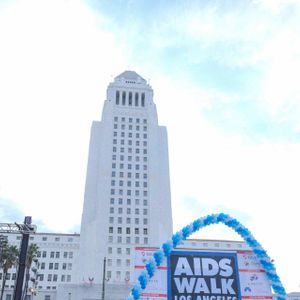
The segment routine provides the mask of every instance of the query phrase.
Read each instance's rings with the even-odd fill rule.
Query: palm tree
[[[19,251],[17,247],[13,245],[5,244],[3,247],[1,252],[0,263],[3,270],[3,274],[2,283],[1,293],[0,300],[4,299],[3,298],[4,291],[8,270],[18,263]]]
[[[26,262],[26,268],[25,283],[23,293],[23,299],[25,300],[27,294],[28,288],[28,284],[30,277],[30,270],[32,263],[36,257],[38,252],[39,248],[36,243],[31,243],[33,244],[30,244],[27,251]]]

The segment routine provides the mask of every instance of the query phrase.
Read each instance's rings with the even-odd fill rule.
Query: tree
[[[30,277],[30,269],[32,265],[32,263],[36,257],[38,252],[39,248],[36,243],[31,243],[33,244],[30,244],[27,251],[26,262],[26,268],[25,283],[23,291],[23,297],[21,297],[25,300],[27,293],[28,289],[28,285]],[[0,300],[2,300],[1,298]]]
[[[3,270],[2,286],[1,291],[0,300],[2,300],[4,292],[6,280],[8,272],[8,270],[18,263],[19,251],[17,247],[13,245],[5,244],[4,244],[2,248],[0,260],[0,264]]]

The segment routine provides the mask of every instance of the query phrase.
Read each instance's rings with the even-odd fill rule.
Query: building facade
[[[133,274],[134,247],[151,245],[158,246],[172,234],[172,220],[169,173],[167,134],[166,128],[158,125],[156,106],[153,100],[153,90],[141,76],[132,71],[126,71],[115,78],[113,82],[109,84],[102,114],[102,121],[93,121],[91,133],[84,202],[81,225],[80,246],[75,283],[90,281],[96,284],[102,283],[104,258],[106,261],[106,277],[108,284],[132,282]]]

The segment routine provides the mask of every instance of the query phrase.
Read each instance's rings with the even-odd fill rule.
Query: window
[[[143,205],[146,206],[147,206],[148,202],[147,204],[147,199],[144,199],[143,201]]]
[[[143,209],[143,214],[146,215],[147,215],[147,209]]]
[[[118,224],[122,224],[122,217],[118,217]]]
[[[68,263],[68,270],[72,270],[72,263]]]
[[[52,251],[50,253],[50,258],[54,258],[55,253],[56,252]]]
[[[139,228],[135,228],[135,234],[139,234]]]
[[[135,199],[135,205],[139,205],[139,199]]]
[[[53,277],[53,281],[56,282],[57,280],[58,275],[56,274],[54,274]]]
[[[54,269],[57,270],[59,269],[59,263],[55,263],[54,265]]]
[[[127,181],[127,186],[130,187],[131,187],[131,181]]]
[[[130,237],[126,237],[126,243],[129,244],[130,244],[131,240]]]
[[[110,213],[114,213],[114,207],[110,207]]]
[[[132,92],[129,92],[129,97],[128,102],[129,106],[132,106]]]
[[[49,281],[47,282],[52,281],[52,274],[48,274],[47,281]]]
[[[147,228],[144,228],[143,231],[144,235],[147,235],[148,233]]]
[[[108,242],[111,243],[113,242],[113,236],[108,236]]]
[[[148,245],[146,244],[148,244],[148,238],[146,236],[144,239],[144,244]]]
[[[138,124],[136,127],[136,131],[139,131],[140,130],[140,126]]]
[[[143,182],[143,187],[146,188],[147,186],[147,182]]]
[[[49,263],[49,270],[52,270],[53,268],[53,263]]]
[[[118,227],[117,232],[118,234],[122,234],[122,227]]]
[[[126,248],[126,254],[129,255],[130,255],[130,248]]]
[[[112,259],[108,259],[107,261],[107,265],[110,266],[112,266]]]
[[[113,233],[113,227],[109,227],[109,233]]]
[[[114,198],[110,198],[110,204],[114,204]]]
[[[63,257],[63,258],[67,258],[68,254],[68,252],[64,252]]]
[[[138,225],[139,223],[139,219],[137,218],[135,218],[135,224]]]
[[[143,119],[143,123],[146,124],[147,124],[147,119]]]
[[[12,295],[11,294],[7,294],[6,296],[6,300],[11,300],[12,299]]]
[[[122,214],[123,210],[120,206],[118,209],[118,213],[121,214]]]
[[[118,121],[118,117],[114,117],[114,121],[117,122]]]
[[[114,195],[115,193],[115,189],[111,189],[111,195]]]
[[[65,275],[61,275],[61,282],[65,282]]]
[[[132,123],[132,118],[129,118],[129,123]]]
[[[119,105],[120,97],[120,92],[118,91],[116,91],[116,105]],[[117,119],[119,118],[115,117],[115,121],[117,121]]]
[[[107,271],[107,279],[110,279],[111,277],[111,271]]]
[[[121,120],[123,122],[125,122],[125,117],[122,117]]]
[[[138,215],[139,213],[139,209],[137,207],[135,210],[135,214]]]
[[[139,196],[139,190],[136,190],[135,192],[135,196]]]
[[[131,223],[131,219],[130,218],[126,218],[126,223],[129,224]]]
[[[139,244],[139,237],[135,237],[135,244]]]
[[[71,275],[67,275],[67,282],[71,282]]]
[[[130,196],[131,194],[131,190],[127,190],[127,196]]]
[[[148,220],[147,219],[143,219],[143,224],[146,225],[148,224]]]
[[[131,214],[131,208],[127,208],[126,212],[127,214]]]
[[[42,257],[45,258],[46,258],[47,254],[47,252],[45,251],[42,252]]]
[[[117,248],[117,254],[122,254],[121,248]]]
[[[65,270],[66,270],[66,268],[67,264],[65,263],[62,264],[62,269]]]
[[[139,100],[139,96],[138,93],[135,93],[135,106],[138,106],[139,102],[138,104]]]
[[[126,230],[126,234],[130,234],[130,227],[127,227]]]
[[[42,241],[47,241],[47,237],[42,237]]]
[[[142,93],[141,96],[141,106],[144,107],[145,105],[145,93]]]
[[[122,93],[122,105],[125,105],[126,99],[126,93],[124,90]]]
[[[131,205],[131,199],[128,198],[127,201],[127,205]]]
[[[69,258],[72,259],[73,257],[73,252],[69,252]]]
[[[112,254],[112,247],[108,247],[108,254]]]
[[[117,266],[121,266],[121,259],[117,259]]]
[[[123,204],[123,199],[121,198],[118,199],[118,204],[121,205]]]
[[[45,269],[45,262],[42,262],[41,265],[41,269]]]
[[[59,237],[55,237],[55,241],[57,242],[61,240],[60,239]]]
[[[112,171],[111,176],[114,177],[115,177],[116,173],[115,171]]]
[[[112,224],[114,222],[114,218],[113,217],[109,217],[109,223]]]
[[[130,266],[130,259],[126,259],[126,266]]]

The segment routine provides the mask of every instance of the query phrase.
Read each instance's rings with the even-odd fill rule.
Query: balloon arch
[[[128,300],[139,300],[141,293],[146,287],[150,278],[154,276],[157,267],[161,265],[165,257],[169,256],[172,249],[176,248],[179,243],[201,228],[208,226],[208,225],[222,223],[235,230],[253,250],[259,259],[260,262],[266,273],[269,282],[277,296],[277,300],[286,300],[286,293],[284,288],[281,283],[279,276],[277,275],[275,267],[270,258],[262,247],[247,228],[243,226],[240,222],[228,215],[223,213],[208,215],[197,220],[186,226],[180,231],[176,232],[171,238],[171,239],[163,243],[162,247],[153,254],[153,256],[145,266],[131,292],[127,299]]]

